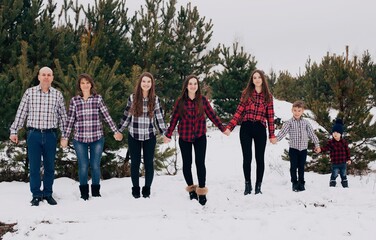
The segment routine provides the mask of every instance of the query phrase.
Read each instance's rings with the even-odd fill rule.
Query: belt
[[[26,129],[28,130],[44,133],[53,132],[57,132],[57,129],[56,128],[46,129],[40,129],[29,127]]]

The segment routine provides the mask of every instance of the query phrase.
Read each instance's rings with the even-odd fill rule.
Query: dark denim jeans
[[[338,176],[338,173],[340,176],[342,181],[347,181],[347,177],[346,172],[347,167],[346,163],[343,163],[339,164],[332,164],[331,169],[331,176],[330,180],[333,181],[335,181]]]
[[[34,130],[28,130],[27,141],[27,151],[29,160],[30,168],[30,189],[32,193],[33,197],[51,196],[53,192],[53,188],[55,165],[55,160],[57,141],[57,136],[56,132],[42,132]],[[41,171],[42,156],[43,158],[43,166],[44,170],[43,177],[43,192],[41,189],[41,176],[40,169]]]
[[[104,142],[104,136],[95,142],[85,143],[74,140],[73,141],[78,161],[79,170],[78,172],[80,185],[88,185],[88,174],[89,164],[90,164],[92,183],[94,185],[99,185],[101,175],[100,166],[101,158],[103,150]],[[90,157],[89,154],[89,150],[90,152]]]
[[[307,155],[307,149],[301,151],[297,150],[299,149],[289,148],[290,168],[291,183],[292,182],[299,182],[303,183],[305,182],[304,175],[304,169],[306,161]],[[297,173],[298,171],[298,175],[297,177]]]

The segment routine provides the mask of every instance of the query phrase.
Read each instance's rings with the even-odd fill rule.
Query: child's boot
[[[335,187],[336,185],[336,181],[334,180],[330,180],[330,185],[329,183],[330,187]]]
[[[348,181],[347,180],[343,180],[342,182],[341,180],[342,187],[344,188],[348,188]]]

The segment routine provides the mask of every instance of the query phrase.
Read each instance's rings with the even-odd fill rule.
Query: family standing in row
[[[50,205],[57,205],[56,201],[52,196],[52,187],[54,179],[54,166],[57,143],[57,127],[62,131],[61,146],[66,148],[72,129],[74,129],[73,142],[79,164],[79,187],[82,199],[89,200],[88,170],[90,165],[92,179],[91,192],[93,197],[100,197],[100,164],[104,143],[104,138],[101,115],[114,133],[114,137],[118,142],[123,139],[122,131],[128,127],[128,143],[131,161],[132,194],[134,198],[149,198],[154,174],[154,152],[156,144],[156,136],[158,132],[164,135],[164,142],[168,143],[177,124],[178,125],[179,141],[183,164],[183,173],[190,199],[197,199],[202,206],[207,202],[206,172],[205,161],[207,143],[206,134],[206,116],[227,136],[240,123],[240,140],[243,157],[243,170],[245,182],[244,196],[252,193],[251,177],[252,145],[254,141],[256,168],[255,194],[261,194],[261,187],[265,166],[264,158],[267,139],[266,128],[268,131],[269,141],[274,144],[281,140],[288,133],[290,137],[290,172],[293,191],[304,191],[304,166],[307,154],[308,137],[314,141],[316,153],[329,151],[332,162],[332,174],[329,186],[335,186],[335,180],[340,172],[343,187],[348,187],[346,175],[346,163],[351,164],[347,141],[342,138],[343,128],[338,121],[333,129],[332,138],[323,149],[319,147],[317,138],[309,122],[302,118],[305,103],[298,101],[292,106],[293,118],[286,122],[277,136],[275,136],[273,98],[269,90],[264,72],[256,69],[251,75],[248,83],[241,95],[240,102],[232,119],[225,127],[214,111],[206,97],[202,96],[198,77],[191,75],[184,81],[181,94],[175,103],[169,127],[165,124],[160,100],[155,93],[155,79],[151,73],[145,72],[140,76],[134,91],[129,97],[119,128],[116,127],[102,98],[96,91],[93,78],[87,74],[81,74],[78,78],[76,86],[77,95],[71,99],[67,116],[62,93],[51,86],[53,79],[53,71],[47,67],[42,67],[38,75],[39,85],[26,90],[20,104],[14,121],[10,129],[10,138],[12,142],[18,143],[17,131],[23,127],[26,118],[27,134],[27,152],[30,163],[30,189],[32,193],[31,205],[36,206],[45,199]],[[145,171],[145,183],[141,190],[139,180],[139,170],[141,162],[141,150],[144,161]],[[194,184],[192,173],[192,147],[194,151],[198,185]],[[43,183],[43,190],[41,190],[40,168],[42,157],[44,166]]]

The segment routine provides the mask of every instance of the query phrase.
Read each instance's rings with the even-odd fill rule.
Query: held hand
[[[230,136],[231,132],[229,129],[227,129],[223,132],[226,136]]]
[[[61,147],[63,148],[67,148],[68,144],[68,140],[66,139],[61,139],[60,142]]]
[[[351,160],[348,160],[347,163],[349,165],[351,165]]]
[[[163,138],[163,142],[165,143],[169,143],[171,140],[171,138],[167,138],[165,135]]]
[[[317,147],[314,149],[315,153],[320,153],[321,152],[321,148],[319,147]]]
[[[18,144],[18,135],[14,134],[11,134],[9,139],[14,143]]]
[[[270,138],[270,142],[273,144],[276,144],[277,143],[277,139],[275,136],[274,138]]]
[[[116,141],[122,141],[123,137],[123,134],[119,132],[116,132],[113,136]]]

